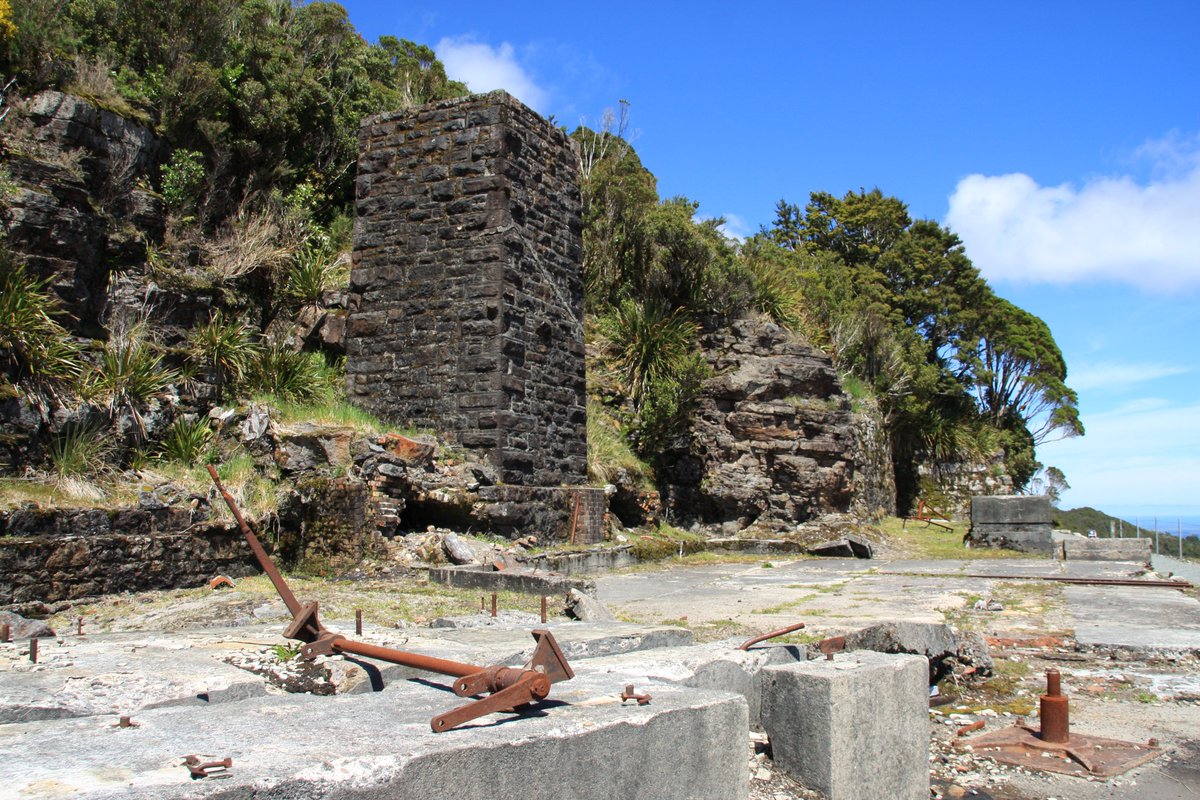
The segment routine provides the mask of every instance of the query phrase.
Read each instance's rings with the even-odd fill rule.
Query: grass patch
[[[279,421],[289,424],[305,422],[321,425],[349,427],[366,434],[377,435],[385,433],[397,433],[403,435],[412,436],[420,434],[414,429],[406,429],[383,421],[368,412],[354,406],[343,400],[329,400],[313,403],[294,402],[268,394],[255,396],[255,402],[268,406],[278,415]]]
[[[890,545],[899,551],[895,555],[912,558],[931,559],[952,559],[1033,558],[1032,554],[999,548],[965,546],[963,539],[971,525],[966,521],[953,521],[949,530],[914,520],[906,520],[888,516],[877,525]]]
[[[751,613],[755,614],[766,615],[779,614],[797,608],[807,602],[820,596],[815,593],[802,596],[794,600],[767,607],[760,609],[752,610]]]
[[[589,480],[598,485],[613,483],[620,476],[632,477],[641,489],[653,489],[653,470],[635,454],[624,434],[620,423],[605,405],[590,397],[587,402],[587,455]]]

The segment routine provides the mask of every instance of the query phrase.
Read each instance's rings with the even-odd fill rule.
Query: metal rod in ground
[[[10,626],[7,624],[0,624],[0,643],[8,643],[10,640]]]
[[[548,600],[547,596],[542,595],[540,599],[540,615],[541,623],[545,624],[547,622]]]
[[[497,617],[498,609],[498,597],[497,593],[492,593],[491,598],[491,615],[493,618]]]
[[[82,636],[84,635],[83,629],[84,623],[84,617],[79,617],[77,623],[77,635]]]
[[[30,639],[29,661],[36,664],[38,659],[38,639],[35,637]]]
[[[1177,518],[1177,531],[1178,547],[1179,559],[1183,561],[1183,540],[1181,530],[1181,524],[1179,518]]]
[[[356,608],[355,613],[355,626],[356,634],[361,636],[363,631],[362,618],[362,608]]]
[[[481,596],[480,601],[480,611],[482,612],[486,610],[486,600],[485,596]]]

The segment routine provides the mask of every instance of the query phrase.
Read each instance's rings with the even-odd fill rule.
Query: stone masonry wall
[[[191,525],[189,510],[168,508],[151,511],[135,509],[113,511],[96,509],[15,510],[0,515],[0,605],[38,601],[51,602],[118,592],[200,586],[218,574],[239,577],[257,573],[257,564],[238,528],[217,523]]]
[[[368,119],[361,128],[354,257],[347,339],[347,390],[353,402],[389,420],[437,432],[459,446],[484,452],[505,484],[532,486],[576,484],[586,481],[586,418],[584,390],[581,209],[576,160],[565,134],[504,92],[452,100]]]

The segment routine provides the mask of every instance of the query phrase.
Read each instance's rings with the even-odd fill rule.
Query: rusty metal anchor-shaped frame
[[[456,677],[452,688],[459,697],[487,695],[431,719],[431,728],[435,733],[448,731],[469,721],[491,713],[515,711],[546,698],[552,684],[573,678],[574,674],[552,634],[543,628],[531,632],[537,644],[529,663],[520,668],[497,665],[482,667],[354,641],[327,629],[318,619],[318,602],[300,603],[245,520],[232,497],[222,484],[214,467],[209,465],[208,470],[215,485],[233,514],[253,553],[293,617],[284,632],[284,637],[304,642],[299,655],[310,660],[318,656],[347,653]]]

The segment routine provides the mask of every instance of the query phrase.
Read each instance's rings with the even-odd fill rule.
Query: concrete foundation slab
[[[0,797],[46,798],[68,796],[82,800],[204,798],[275,798],[291,800],[454,797],[458,800],[579,800],[645,797],[685,800],[748,797],[748,779],[745,755],[746,703],[741,696],[654,683],[652,705],[622,704],[611,674],[584,674],[554,687],[553,702],[523,717],[496,714],[442,735],[429,732],[429,718],[462,701],[438,684],[404,681],[377,694],[328,697],[297,695],[255,698],[202,709],[168,708],[141,712],[137,728],[117,728],[115,716],[0,725]],[[192,781],[182,759],[190,753],[207,760],[233,758],[229,778]]]
[[[1074,625],[1076,642],[1079,646],[1123,650],[1144,654],[1200,653],[1200,602],[1182,592],[1170,589],[1138,588],[1136,605],[1131,604],[1127,597],[1109,587],[1069,586],[1064,588],[1064,594]]]
[[[669,683],[690,687],[734,692],[745,697],[748,703],[749,725],[753,730],[762,730],[760,715],[764,669],[769,666],[795,663],[808,659],[808,649],[805,645],[775,644],[764,643],[747,651],[738,650],[736,640],[687,647],[642,651],[596,659],[587,663],[588,669],[612,674],[614,681],[633,683],[638,687],[651,683]]]
[[[925,800],[929,797],[927,661],[924,657],[859,651],[836,654],[833,660],[820,659],[784,666],[769,667],[764,670],[762,724],[770,739],[775,765],[806,785],[824,793],[832,800],[861,800],[865,798],[888,798],[892,800]]]

